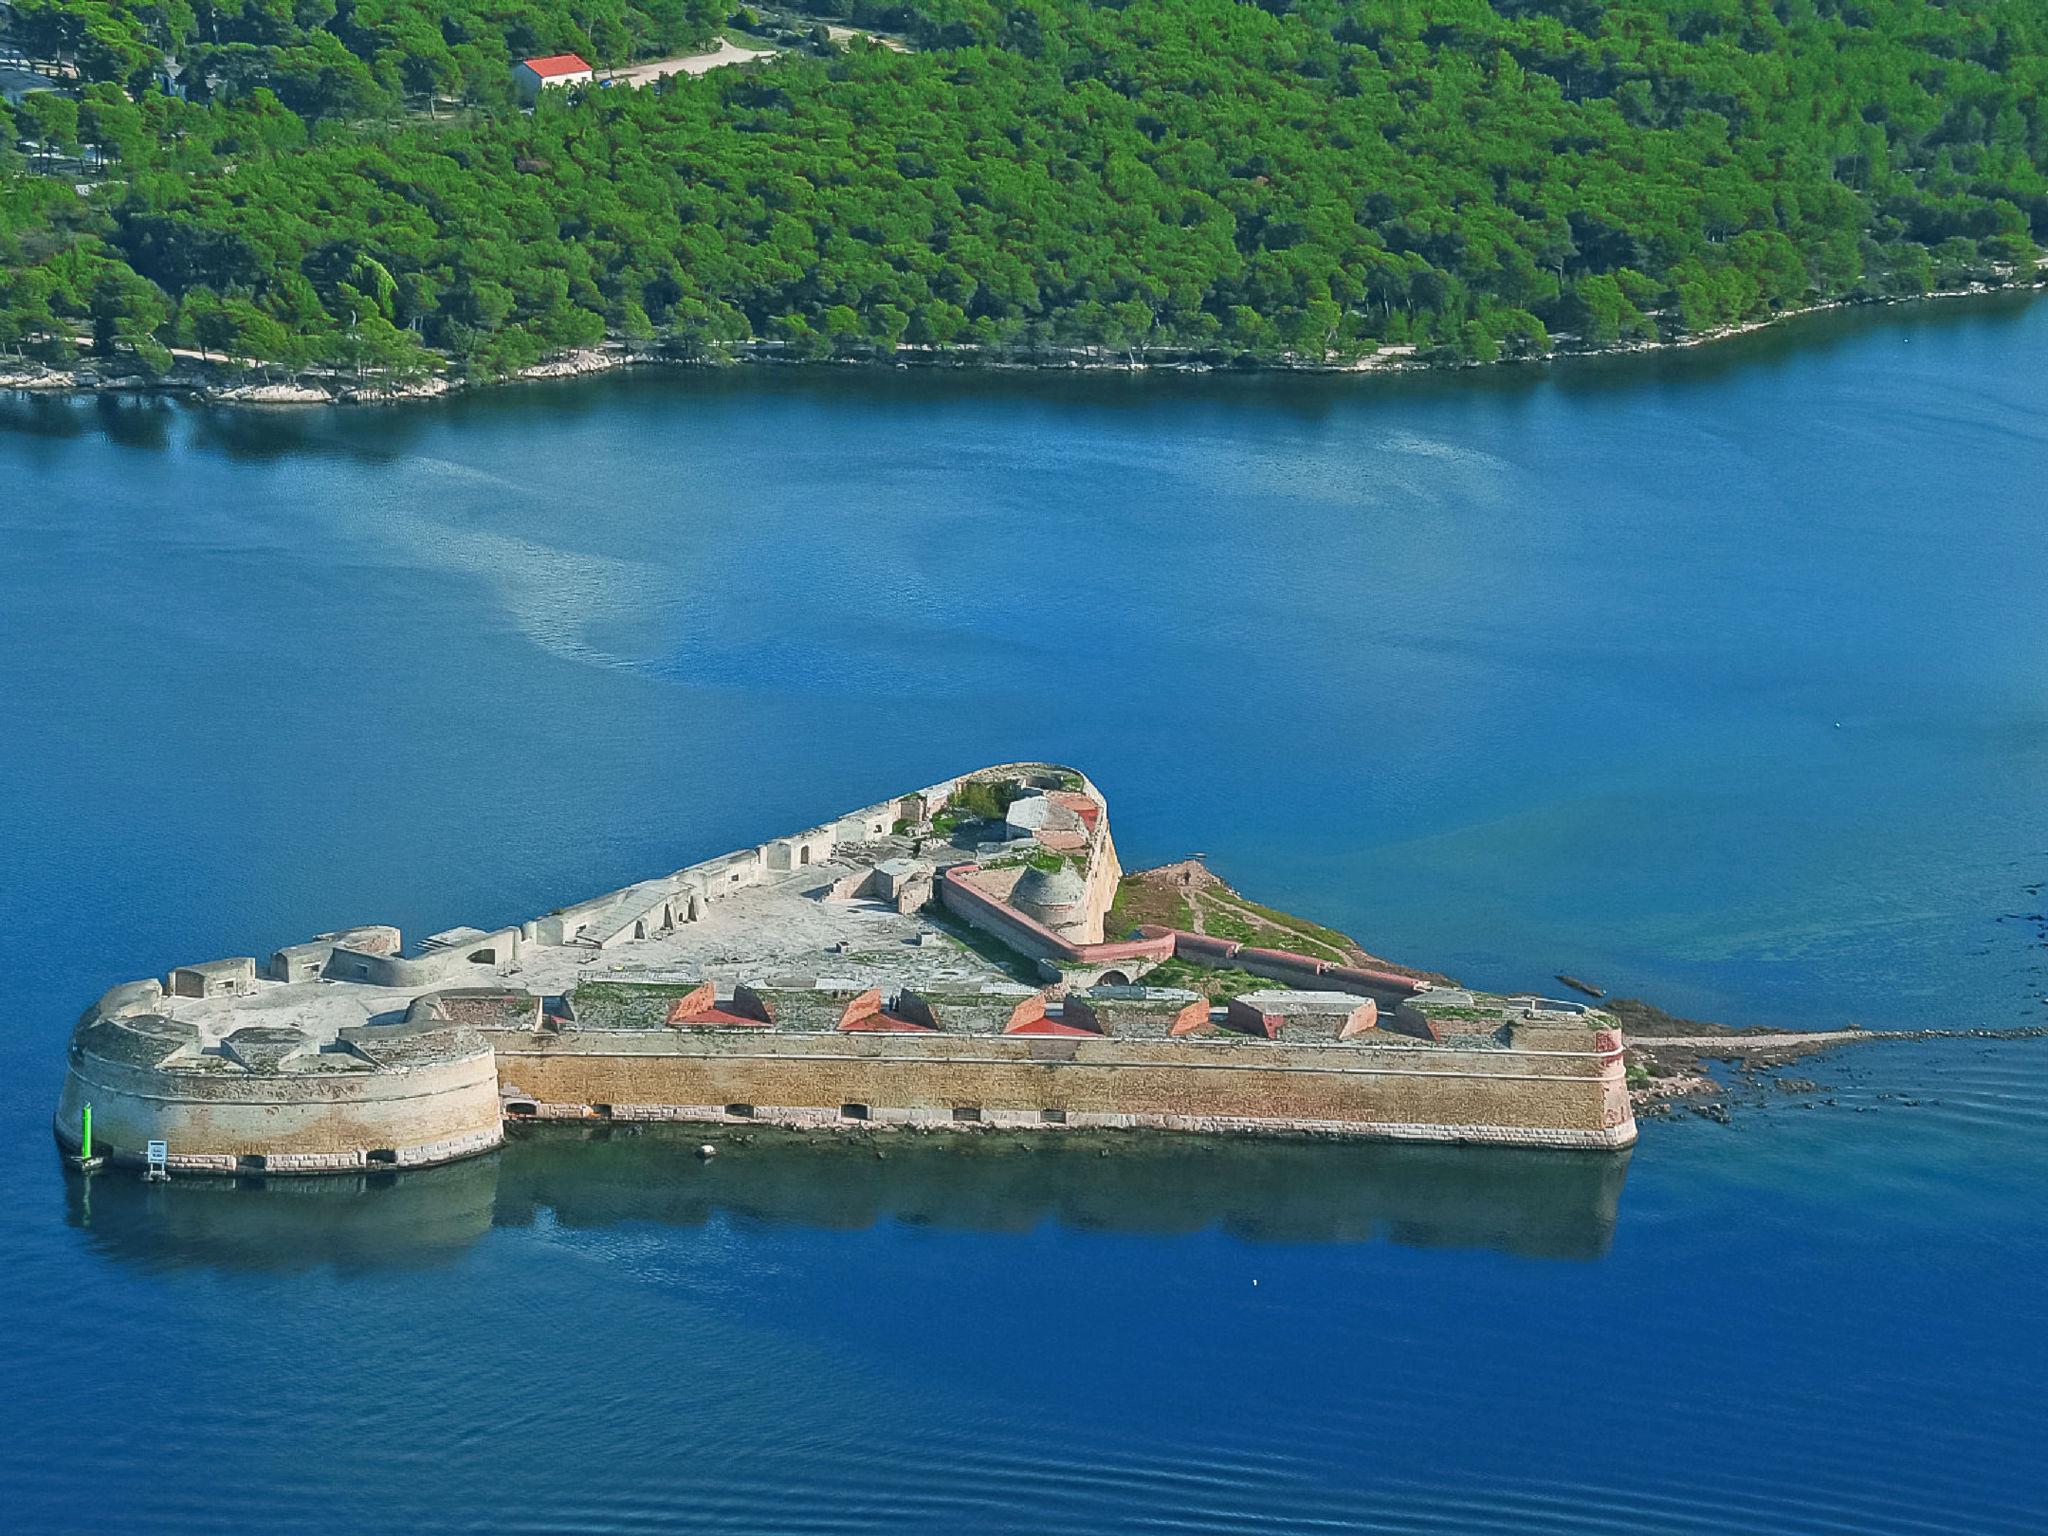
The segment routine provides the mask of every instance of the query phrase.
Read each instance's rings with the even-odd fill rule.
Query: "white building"
[[[543,88],[567,86],[590,81],[593,77],[593,67],[575,52],[525,59],[514,68],[515,86],[522,98],[529,101],[534,100]]]

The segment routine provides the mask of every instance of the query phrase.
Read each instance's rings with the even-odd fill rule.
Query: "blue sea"
[[[1347,929],[1374,952],[1490,986],[1552,989],[1559,970],[1690,1017],[1780,1027],[2011,1029],[2048,1024],[2048,306],[1999,299],[1820,317],[1712,349],[1408,379],[965,374],[852,369],[645,372],[387,408],[234,410],[147,399],[0,399],[0,946],[9,1016],[0,1037],[0,1528],[184,1532],[2036,1532],[2048,1526],[2040,1287],[2048,1275],[2048,1041],[1873,1043],[1731,1084],[1732,1118],[1653,1120],[1630,1157],[1132,1141],[740,1144],[703,1163],[691,1137],[543,1135],[421,1177],[237,1187],[66,1176],[48,1135],[71,1020],[109,984],[358,922],[494,926],[998,759],[1067,760],[1104,788],[1128,866],[1199,854],[1249,895]]]

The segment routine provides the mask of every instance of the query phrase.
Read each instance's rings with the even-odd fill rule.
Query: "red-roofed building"
[[[522,97],[530,101],[536,98],[542,88],[589,82],[593,77],[593,67],[578,54],[565,53],[556,55],[525,59],[516,66],[514,72],[515,85]]]

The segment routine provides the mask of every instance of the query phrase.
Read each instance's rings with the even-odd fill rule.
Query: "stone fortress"
[[[93,1106],[95,1152],[128,1164],[163,1140],[172,1172],[222,1174],[352,1172],[440,1164],[497,1147],[508,1120],[760,1122],[800,1128],[1120,1128],[1621,1149],[1635,1140],[1617,1024],[1581,1003],[1496,997],[1177,927],[1104,932],[1122,877],[1103,796],[1080,772],[1031,762],[988,768],[509,927],[449,929],[406,949],[391,926],[348,927],[271,954],[199,963],[110,989],[77,1023],[55,1123],[59,1144],[77,1150],[84,1106]],[[1226,971],[1240,983],[1227,1001],[1143,980],[1169,964],[1177,974]]]

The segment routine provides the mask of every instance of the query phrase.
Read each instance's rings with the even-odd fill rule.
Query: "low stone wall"
[[[1082,1124],[1316,1132],[1533,1145],[1622,1146],[1635,1138],[1619,1051],[1578,1050],[1465,1050],[1397,1043],[1291,1046],[1282,1041],[1231,1039],[1140,1040],[1062,1037],[797,1034],[662,1035],[579,1031],[556,1037],[490,1033],[505,1091],[549,1117],[702,1118],[738,1104],[785,1124],[839,1124],[844,1106],[857,1106],[859,1121],[881,1124]]]

